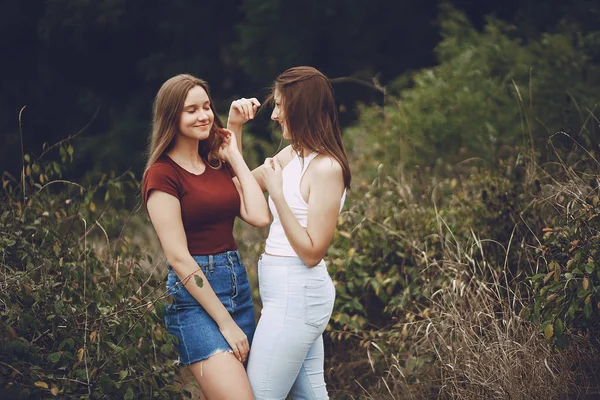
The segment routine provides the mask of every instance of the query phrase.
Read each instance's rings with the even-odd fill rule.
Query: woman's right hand
[[[222,140],[222,143],[218,151],[219,158],[231,164],[231,160],[239,151],[237,143],[237,139],[235,135],[232,131],[222,128],[224,129],[220,129],[218,133]]]
[[[232,349],[235,356],[242,363],[246,361],[248,356],[249,350],[249,344],[248,339],[246,335],[233,319],[231,319],[219,327],[222,334]]]
[[[272,197],[277,196],[282,194],[283,189],[283,185],[282,168],[279,159],[275,158],[266,158],[265,161],[259,171],[260,171],[261,177],[266,189]]]
[[[240,126],[246,123],[248,120],[253,119],[257,110],[261,103],[255,98],[245,99],[247,98],[242,98],[232,102],[230,108],[227,122],[228,126]]]

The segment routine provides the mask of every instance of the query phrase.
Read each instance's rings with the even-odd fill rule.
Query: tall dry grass
[[[567,349],[559,351],[550,344],[536,326],[518,315],[524,307],[525,287],[508,287],[503,278],[503,269],[494,268],[485,261],[482,242],[474,236],[470,243],[449,243],[455,239],[447,232],[445,238],[448,243],[445,261],[431,261],[431,267],[448,276],[450,284],[436,292],[431,299],[431,305],[425,319],[416,323],[398,324],[394,329],[406,333],[398,337],[393,331],[386,334],[386,349],[393,348],[395,340],[405,337],[413,344],[402,353],[392,354],[374,341],[368,355],[369,359],[384,357],[387,366],[382,373],[372,364],[373,375],[380,375],[379,381],[369,387],[363,386],[363,393],[351,398],[380,399],[537,399],[599,398],[600,357],[597,347],[590,345],[590,337],[574,334]],[[417,370],[409,363],[410,359],[431,359]],[[402,348],[402,343],[397,342],[397,348]]]

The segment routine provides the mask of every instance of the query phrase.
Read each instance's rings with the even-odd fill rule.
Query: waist
[[[297,253],[296,253],[289,242],[281,224],[277,224],[274,221],[270,228],[268,238],[267,236],[265,247],[265,253],[269,255],[275,256],[292,257],[298,257]]]
[[[326,269],[326,264],[324,260],[322,260],[315,266],[311,268],[308,268],[301,258],[296,255],[292,256],[285,256],[270,254],[265,251],[259,258],[259,264],[266,266],[271,266],[290,267],[292,268],[299,267],[303,269],[319,269],[321,268]]]
[[[213,254],[203,255],[192,255],[192,257],[201,268],[207,266],[211,267],[223,265],[230,265],[236,263],[243,265],[241,257],[237,249],[217,253]],[[171,270],[171,266],[167,263],[169,270]]]

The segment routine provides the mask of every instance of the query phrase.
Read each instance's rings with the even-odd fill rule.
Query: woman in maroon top
[[[208,399],[253,399],[244,367],[254,331],[254,314],[249,283],[232,234],[234,220],[237,215],[251,225],[264,226],[270,222],[270,214],[262,191],[242,158],[235,136],[223,128],[211,101],[207,85],[204,81],[190,75],[178,75],[166,81],[158,92],[154,103],[152,133],[149,156],[143,180],[142,195],[151,221],[157,233],[166,257],[169,270],[167,289],[173,301],[167,308],[165,322],[169,332],[179,338],[178,349],[182,363],[188,365],[198,382],[202,392]],[[258,102],[243,107],[232,104],[229,121],[245,122],[254,115]]]

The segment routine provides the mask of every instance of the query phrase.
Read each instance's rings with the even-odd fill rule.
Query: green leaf
[[[121,370],[119,373],[119,380],[121,380],[125,379],[128,375],[128,371],[126,370]]]
[[[591,303],[586,303],[584,306],[583,310],[585,318],[588,319],[590,319],[592,314],[592,308]]]
[[[554,330],[553,325],[550,324],[546,326],[546,327],[544,330],[544,334],[545,338],[549,340],[550,339],[554,336]]]
[[[121,346],[117,346],[117,345],[111,342],[107,342],[109,346],[114,350],[112,351],[119,352],[123,349],[122,348]]]
[[[87,377],[87,373],[85,369],[81,368],[78,369],[74,371],[74,378],[82,381],[86,381]]]
[[[103,374],[99,381],[99,384],[101,389],[104,394],[108,394],[112,392],[114,390],[115,386],[114,381],[107,375],[109,374]]]
[[[133,388],[132,390],[131,387],[132,386],[128,387],[126,393],[125,391],[125,396],[122,398],[125,400],[133,400],[134,395],[135,396],[133,392]]]
[[[563,336],[565,335],[558,337],[556,337],[555,341],[555,345],[560,349],[564,349],[568,347],[569,343],[567,336]]]
[[[574,316],[577,309],[578,304],[578,300],[576,299],[573,301],[572,301],[569,307],[567,312],[569,316],[573,317]]]
[[[166,314],[166,309],[165,304],[161,302],[157,302],[156,306],[155,307],[156,313],[159,318],[164,318]]]
[[[530,278],[531,282],[535,282],[535,281],[539,280],[545,276],[547,274],[539,273],[537,274],[536,274]]]
[[[58,362],[60,359],[62,355],[62,353],[60,352],[57,352],[47,355],[47,359],[50,363],[54,364]]]
[[[559,319],[557,319],[554,323],[554,333],[556,337],[558,337],[562,336],[564,329],[564,327],[562,321]]]
[[[64,308],[64,304],[61,299],[54,302],[54,310],[57,314],[61,314]]]
[[[64,349],[68,350],[72,350],[74,348],[75,344],[74,340],[71,338],[67,338],[60,343],[58,349],[60,350]]]
[[[530,318],[531,314],[531,310],[528,308],[523,308],[520,312],[519,314],[521,318],[528,320]]]
[[[592,262],[585,264],[585,272],[588,274],[592,274],[594,270],[594,263],[590,263]]]
[[[203,286],[203,281],[201,277],[197,275],[194,275],[195,282],[198,287],[202,288]]]

